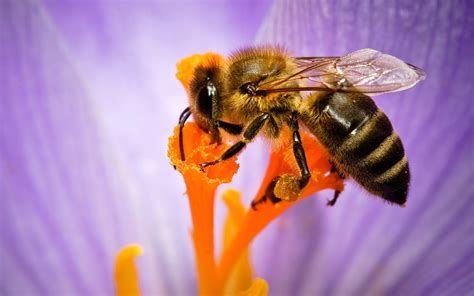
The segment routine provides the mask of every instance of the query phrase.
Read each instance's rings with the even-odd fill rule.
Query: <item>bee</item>
[[[393,56],[371,49],[362,49],[343,56],[327,57],[292,57],[283,49],[276,47],[251,47],[237,52],[222,62],[211,62],[196,68],[190,87],[190,105],[181,114],[179,122],[181,128],[180,137],[181,159],[185,160],[183,145],[182,127],[191,114],[200,128],[210,133],[214,142],[221,142],[221,130],[233,135],[240,135],[241,139],[234,144],[217,159],[200,165],[202,169],[226,160],[237,154],[259,134],[276,142],[281,138],[283,127],[289,127],[294,154],[301,175],[284,181],[300,191],[309,183],[310,175],[299,131],[300,124],[310,131],[328,151],[334,171],[343,176],[350,176],[367,191],[391,203],[402,205],[406,202],[410,178],[409,166],[401,140],[394,130],[390,121],[369,96],[404,90],[413,86],[427,77],[424,71]],[[277,177],[269,186],[265,196],[251,203],[253,207],[267,199],[276,202],[293,197],[276,196],[274,189],[281,177]],[[336,191],[333,199],[327,203],[333,205],[341,192]]]

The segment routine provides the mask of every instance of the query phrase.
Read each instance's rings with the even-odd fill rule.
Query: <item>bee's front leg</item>
[[[186,107],[181,114],[179,118],[179,138],[180,156],[182,161],[185,161],[184,147],[183,136],[183,131],[184,125],[187,120],[191,114],[190,107]]]
[[[263,113],[253,120],[244,132],[242,140],[239,141],[233,145],[228,149],[217,159],[213,161],[201,163],[200,166],[201,170],[206,167],[214,165],[219,163],[225,160],[230,158],[238,153],[245,147],[247,143],[251,142],[263,127],[266,121],[270,118],[270,114],[266,113]]]

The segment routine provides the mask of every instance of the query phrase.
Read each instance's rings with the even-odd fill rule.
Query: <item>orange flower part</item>
[[[249,289],[238,294],[236,295],[243,296],[267,296],[269,290],[268,283],[264,280],[260,278],[256,278]]]
[[[200,180],[206,183],[217,185],[230,182],[233,176],[237,171],[239,166],[236,162],[237,157],[234,157],[215,165],[207,167],[203,170],[198,165],[202,163],[216,160],[230,147],[224,144],[220,145],[215,143],[211,144],[211,136],[200,128],[193,122],[188,122],[183,129],[183,144],[184,152],[186,156],[186,160],[182,161],[180,157],[179,136],[179,126],[175,126],[174,135],[169,138],[168,151],[168,157],[175,168],[186,178],[187,175],[193,175],[193,181]],[[191,188],[187,186],[188,190]]]
[[[246,209],[242,203],[240,197],[241,195],[239,191],[231,189],[227,189],[222,194],[222,199],[227,207],[228,212],[223,231],[223,245],[225,249],[232,243],[232,239],[239,229],[245,217]],[[231,273],[228,281],[223,292],[224,295],[236,295],[240,292],[248,290],[252,283],[253,272],[251,264],[249,248],[247,247],[240,258],[236,263]]]
[[[136,257],[142,254],[143,250],[140,245],[130,245],[123,248],[118,254],[115,261],[115,280],[117,292],[117,295],[122,296],[128,295],[131,296],[137,296],[141,295],[139,285],[139,277],[137,268],[134,261]]]
[[[295,202],[283,201],[273,204],[268,198],[265,202],[257,205],[257,210],[249,209],[246,214],[240,228],[233,238],[232,242],[224,250],[218,266],[219,281],[222,286],[226,285],[229,275],[233,268],[236,262],[242,255],[252,240],[272,221],[296,203]],[[331,165],[327,154],[323,147],[318,143],[314,137],[305,132],[301,132],[301,136],[307,159],[308,166],[311,173],[311,178],[309,184],[297,196],[296,202],[316,192],[325,189],[343,190],[343,183],[336,173],[330,173]],[[259,200],[264,196],[271,181],[280,176],[289,176],[286,178],[291,178],[295,176],[300,176],[298,166],[294,157],[291,145],[280,149],[276,149],[271,152],[269,165],[260,188],[254,200]],[[283,193],[294,190],[291,183],[289,189],[284,187],[288,184],[282,184],[280,189]],[[288,143],[292,143],[288,138]]]
[[[214,254],[214,199],[217,186],[222,183],[230,182],[233,176],[237,171],[239,166],[236,162],[236,156],[230,159],[202,170],[200,169],[199,164],[217,159],[229,147],[226,145],[211,144],[211,136],[203,131],[194,123],[191,122],[185,125],[183,130],[184,146],[186,161],[182,161],[180,157],[179,138],[179,127],[175,128],[173,136],[169,138],[168,151],[168,156],[174,166],[183,176],[186,185],[193,225],[192,234],[196,258],[197,270],[199,289],[201,295],[218,295],[217,284],[216,266]]]

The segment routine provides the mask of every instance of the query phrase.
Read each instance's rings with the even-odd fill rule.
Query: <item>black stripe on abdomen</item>
[[[368,191],[389,201],[399,204],[405,203],[408,188],[409,178],[409,170],[402,143],[397,135],[393,130],[391,123],[384,113],[379,110],[357,132],[345,140],[337,152],[337,160],[342,168]]]

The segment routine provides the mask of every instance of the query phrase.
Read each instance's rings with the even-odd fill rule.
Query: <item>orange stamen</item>
[[[193,224],[192,235],[196,257],[199,288],[200,294],[209,294],[214,295],[218,294],[217,289],[217,283],[216,266],[214,254],[214,197],[218,185],[222,183],[230,182],[233,176],[237,172],[239,166],[235,161],[235,157],[219,164],[206,168],[204,172],[200,169],[199,164],[205,162],[217,159],[228,147],[224,145],[211,144],[211,137],[199,128],[193,123],[187,123],[183,130],[185,139],[184,146],[186,161],[181,161],[179,151],[179,127],[175,128],[174,134],[169,140],[169,146],[168,155],[171,161],[176,168],[183,176],[186,186]]]
[[[240,228],[245,216],[246,210],[240,199],[240,192],[232,189],[227,189],[222,194],[222,198],[228,209],[228,214],[224,225],[223,242],[224,248],[228,248],[232,242],[233,238]],[[251,264],[249,248],[247,246],[240,258],[236,263],[229,277],[229,280],[224,288],[224,295],[237,295],[239,292],[247,290],[251,285],[253,272]]]
[[[268,295],[269,287],[268,288],[268,283],[264,280],[260,278],[256,278],[249,289],[238,294],[240,296],[264,296]]]

